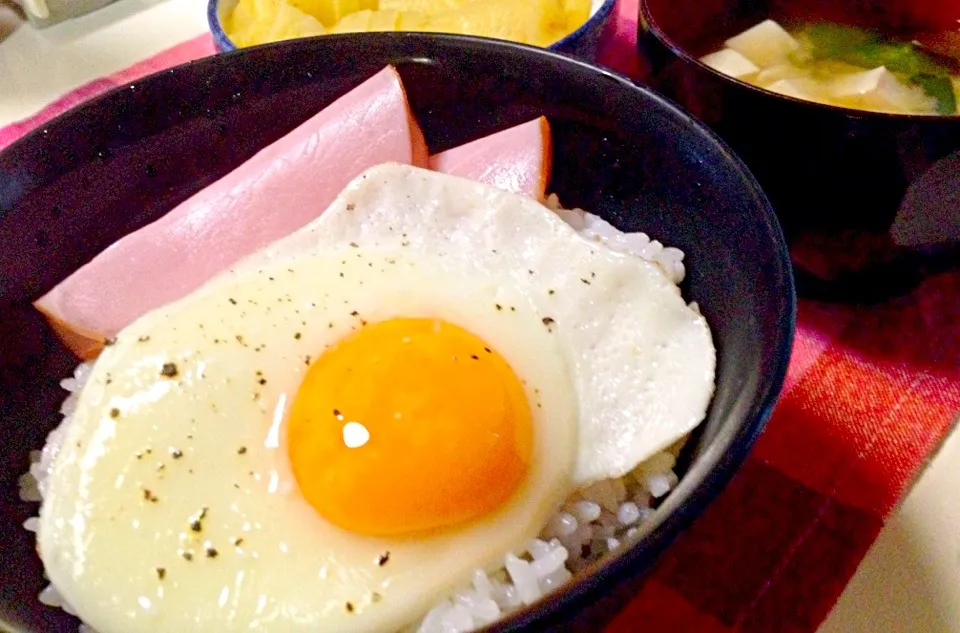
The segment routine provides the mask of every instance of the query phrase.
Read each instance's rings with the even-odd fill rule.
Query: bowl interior
[[[543,114],[549,117],[554,132],[555,164],[551,187],[564,203],[594,211],[624,230],[640,230],[687,253],[686,297],[697,302],[711,324],[718,352],[717,389],[705,423],[693,442],[692,462],[677,489],[621,554],[597,567],[535,609],[528,610],[502,626],[501,630],[544,630],[551,618],[557,623],[617,581],[642,572],[730,478],[767,417],[780,388],[790,350],[795,315],[792,279],[782,234],[767,201],[743,165],[708,131],[664,99],[615,75],[546,51],[477,38],[400,34],[367,34],[360,36],[334,36],[261,47],[201,60],[151,77],[105,95],[57,119],[0,154],[0,337],[0,428],[4,437],[0,467],[0,534],[6,544],[0,566],[0,624],[20,633],[74,632],[77,623],[59,611],[40,606],[34,597],[45,586],[31,535],[20,526],[37,508],[17,499],[17,478],[28,468],[28,451],[42,447],[46,433],[58,422],[57,408],[65,393],[57,386],[76,363],[29,303],[119,237],[147,223],[219,177],[387,64],[397,64],[432,151],[438,151]]]
[[[591,0],[591,8],[589,18],[576,30],[549,47],[552,50],[577,54],[589,58],[602,29],[607,20],[612,13],[617,0]],[[223,52],[233,50],[237,48],[225,31],[224,26],[227,18],[237,5],[240,0],[209,0],[207,12],[208,22],[217,50]]]

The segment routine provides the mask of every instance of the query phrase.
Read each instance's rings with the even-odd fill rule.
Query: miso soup
[[[700,58],[704,64],[731,77],[770,91],[791,97],[835,106],[898,114],[957,115],[960,98],[960,47],[952,32],[934,40],[941,46],[936,52],[922,42],[914,39],[888,37],[877,31],[829,22],[811,22],[783,25],[768,19],[726,41],[721,49]]]

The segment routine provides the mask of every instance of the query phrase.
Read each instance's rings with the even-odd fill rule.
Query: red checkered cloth
[[[668,550],[640,594],[618,616],[606,633],[735,632],[813,633],[829,612],[887,518],[960,416],[960,272],[931,277],[911,295],[869,308],[800,301],[797,334],[784,392],[769,424],[741,471],[705,514]],[[161,69],[214,53],[210,38],[203,35],[111,76],[84,85],[26,121],[0,129],[0,147],[83,100]],[[599,53],[603,64],[632,76],[639,69],[636,51],[637,0],[620,0],[617,19],[610,24]]]

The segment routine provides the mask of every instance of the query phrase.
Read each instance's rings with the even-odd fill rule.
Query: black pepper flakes
[[[471,355],[471,359],[475,360],[479,360],[479,357],[476,355]]]
[[[177,376],[179,372],[177,367],[175,363],[164,363],[161,369],[161,375],[165,377],[172,378]]]
[[[370,599],[371,599],[371,603],[377,603],[381,601],[382,597],[381,593],[376,592],[372,592]]]
[[[119,417],[120,415],[120,410],[117,408],[111,408],[110,413],[110,417],[115,419]]]
[[[385,566],[389,562],[390,558],[390,551],[385,551],[384,553],[379,555],[376,560],[377,565],[381,567]]]
[[[487,353],[492,353],[492,350],[488,347],[484,347],[484,351]]]
[[[348,211],[352,211],[355,209],[356,205],[352,203],[348,203],[346,206],[346,210]]]
[[[343,421],[344,417],[341,412],[337,409],[333,409],[333,414],[337,419]]]
[[[552,327],[555,323],[554,319],[550,317],[545,317],[542,319],[542,323],[548,328],[548,330],[552,332]]]
[[[296,332],[294,335],[294,339],[296,340],[300,340],[302,336],[303,335],[299,332]]]
[[[261,386],[266,384],[267,382],[268,381],[264,378],[260,378],[258,381],[258,384],[262,385]]]
[[[355,310],[350,313],[350,316],[358,316],[359,312]]]
[[[155,571],[159,580],[164,580],[166,575],[166,569],[162,567],[157,567]]]
[[[171,457],[174,459],[179,459],[183,457],[183,453],[180,449],[172,448],[170,450]]]
[[[350,241],[349,246],[353,248],[357,248],[360,246],[355,242],[351,242]]]
[[[185,551],[181,552],[181,557],[188,562],[191,562],[193,559],[193,553],[190,551]]]
[[[235,336],[236,341],[241,344],[244,344],[244,340],[242,335],[238,334]]]
[[[206,557],[212,559],[217,557],[219,554],[215,547],[209,546],[205,549]]]
[[[208,508],[204,507],[200,511],[197,516],[190,521],[189,526],[192,531],[197,533],[202,532],[203,528],[202,520],[207,517]]]
[[[349,601],[345,603],[346,612],[350,613],[354,613],[355,608],[353,604]]]
[[[581,278],[581,282],[587,285],[591,285],[589,280],[585,279],[586,278]]]
[[[503,308],[501,304],[495,304],[496,310],[501,311],[502,311]]]
[[[237,305],[237,301],[235,299],[231,298],[229,298],[228,301],[233,305]]]
[[[247,453],[247,447],[244,446],[240,446],[242,447],[238,448],[237,452],[239,455],[243,455]]]
[[[245,540],[241,537],[237,537],[231,540],[233,546],[238,547],[242,545],[244,541]]]
[[[150,341],[150,336],[148,335],[143,335],[145,336],[141,336],[137,339],[139,343],[144,343]]]
[[[555,290],[551,289],[549,291],[548,289],[548,294],[552,296],[553,295],[555,294]]]
[[[106,347],[114,345],[116,342],[116,338],[111,337],[109,338],[104,339],[103,345]]]

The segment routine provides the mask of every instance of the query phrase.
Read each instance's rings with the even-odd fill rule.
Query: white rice
[[[466,633],[491,623],[520,608],[534,603],[566,582],[589,564],[618,549],[623,541],[634,536],[638,528],[653,512],[652,505],[676,486],[678,478],[673,470],[676,459],[672,452],[660,452],[622,478],[602,481],[574,494],[544,528],[539,537],[530,541],[523,551],[506,553],[502,567],[490,573],[475,569],[471,582],[437,605],[419,622],[404,629],[404,633]],[[563,209],[556,195],[550,194],[546,205],[585,237],[602,243],[615,250],[635,255],[658,265],[676,285],[685,277],[682,251],[666,246],[642,233],[622,233],[599,217],[577,209]],[[46,474],[59,449],[80,391],[89,376],[93,364],[83,363],[76,368],[74,375],[61,381],[61,386],[69,393],[60,410],[64,417],[62,424],[50,433],[42,451],[31,451],[31,469],[20,478],[20,496],[24,501],[41,502],[45,492]],[[76,614],[51,583],[39,594],[40,603]],[[25,529],[36,533],[40,519],[32,517],[23,524]],[[97,633],[86,625],[80,624],[80,633]]]
[[[634,536],[638,526],[652,514],[652,503],[667,493],[678,481],[674,472],[675,456],[663,451],[623,478],[603,481],[576,493],[548,523],[538,538],[530,541],[522,552],[506,554],[502,568],[491,574],[475,569],[471,583],[433,608],[419,624],[409,628],[410,633],[464,633],[489,624],[524,606],[531,605],[569,580],[589,564],[618,549],[623,541]],[[655,482],[657,494],[653,494],[650,482]]]
[[[684,254],[680,249],[665,246],[657,240],[652,240],[644,232],[623,233],[598,216],[586,212],[580,209],[569,210],[562,207],[556,194],[550,194],[546,201],[546,206],[556,213],[583,236],[601,243],[614,250],[635,255],[660,266],[669,279],[679,286],[685,277]]]

